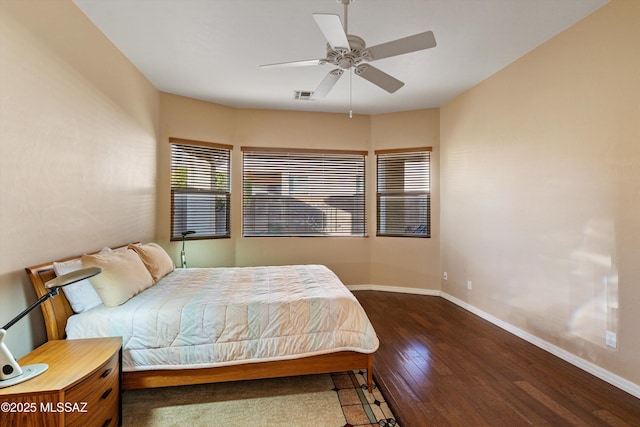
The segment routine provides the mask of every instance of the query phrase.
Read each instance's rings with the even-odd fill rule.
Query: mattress
[[[340,351],[374,352],[379,344],[373,328],[358,301],[331,270],[321,265],[293,265],[287,266],[176,269],[153,286],[117,307],[100,306],[69,318],[66,329],[68,339],[116,336],[123,337],[123,371],[200,368],[298,358]]]

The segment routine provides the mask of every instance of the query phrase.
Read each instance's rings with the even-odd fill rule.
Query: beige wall
[[[241,172],[242,156],[240,150],[240,146],[257,146],[359,150],[368,150],[370,140],[369,131],[371,119],[367,116],[354,115],[350,120],[347,114],[339,114],[254,110],[238,110],[238,124],[236,132],[236,148],[234,152],[234,169],[232,182],[234,187],[233,233],[237,243],[236,262],[239,266],[249,265],[311,263],[325,264],[335,271],[345,284],[369,283],[369,239],[360,237],[306,238],[301,237],[293,238],[241,238]],[[367,165],[367,176],[370,176],[371,164],[369,157]],[[371,217],[368,222],[371,228]]]
[[[427,109],[397,113],[372,116],[372,153],[379,149],[418,147],[432,146],[431,161],[431,226],[431,239],[415,238],[373,237],[371,241],[371,284],[433,290],[440,290],[440,214],[439,175],[439,109]],[[375,237],[375,233],[376,183],[375,178],[370,182],[369,207],[374,225],[371,235]],[[373,157],[372,167],[375,168],[375,157]]]
[[[633,0],[615,0],[442,108],[441,115],[442,270],[448,272],[448,281],[441,282],[443,291],[630,381],[640,384],[640,263],[637,258],[640,253],[640,99],[640,2]],[[605,347],[605,330],[617,332],[618,350]],[[466,290],[466,280],[472,280],[472,291]]]
[[[432,208],[434,223],[434,238],[428,239],[375,238],[375,149],[405,147],[434,146],[434,170],[437,174],[438,110],[427,110],[376,116],[356,115],[351,119],[345,114],[235,109],[168,94],[161,94],[161,115],[162,129],[160,155],[162,159],[159,176],[158,235],[176,262],[179,258],[180,242],[169,243],[170,206],[168,138],[175,137],[230,144],[234,146],[232,161],[232,239],[188,242],[187,253],[190,266],[237,266],[297,263],[322,263],[332,268],[347,285],[388,285],[430,289],[439,288],[439,246],[437,190]],[[367,190],[369,205],[367,238],[336,237],[332,238],[242,238],[241,232],[242,146],[254,146],[364,150],[369,152],[367,167]]]
[[[0,8],[0,326],[6,323],[36,299],[23,268],[28,266],[102,247],[134,240],[152,240],[155,234],[156,186],[156,148],[159,129],[158,92],[70,1],[2,1]],[[8,330],[7,343],[17,358],[46,339],[39,309]]]
[[[180,265],[180,256],[181,246],[179,242],[170,243],[170,150],[169,137],[174,137],[202,141],[214,142],[233,145],[235,128],[236,109],[169,94],[160,93],[160,102],[161,132],[158,150],[159,163],[158,173],[157,228],[156,232],[157,240],[171,255],[176,265]],[[190,241],[186,248],[188,263],[190,267],[212,266],[233,266],[235,262],[235,240],[229,239]]]

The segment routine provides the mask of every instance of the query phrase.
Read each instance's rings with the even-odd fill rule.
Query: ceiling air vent
[[[294,98],[295,100],[308,101],[312,100],[312,97],[314,93],[313,91],[307,91],[298,90],[294,91]]]

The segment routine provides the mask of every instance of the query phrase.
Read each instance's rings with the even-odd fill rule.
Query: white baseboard
[[[440,291],[434,290],[415,288],[402,287],[379,285],[374,285],[365,284],[361,285],[355,285],[347,286],[348,289],[352,291],[360,291],[364,290],[369,291],[380,291],[400,293],[405,293],[422,295],[431,296],[440,296]]]
[[[561,348],[537,337],[498,318],[475,307],[447,293],[437,290],[432,290],[402,287],[396,287],[376,285],[356,285],[347,287],[351,290],[368,290],[392,292],[434,296],[440,296],[453,303],[507,331],[579,368],[632,395],[640,399],[640,385],[634,383],[610,372]]]

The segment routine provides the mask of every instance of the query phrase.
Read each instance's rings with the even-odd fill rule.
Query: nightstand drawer
[[[20,365],[24,366],[35,363],[45,363],[49,365],[48,370],[32,379],[12,386],[0,389],[0,402],[20,402],[23,408],[27,405],[29,409],[34,408],[31,412],[0,412],[0,426],[32,427],[95,426],[118,426],[121,422],[121,395],[120,391],[121,369],[121,351],[122,339],[118,337],[49,341],[19,360]]]
[[[73,387],[66,393],[65,400],[71,403],[86,403],[85,412],[70,412],[66,414],[65,425],[70,426],[115,426],[118,421],[119,397],[119,355],[117,352],[112,358],[89,377]]]

